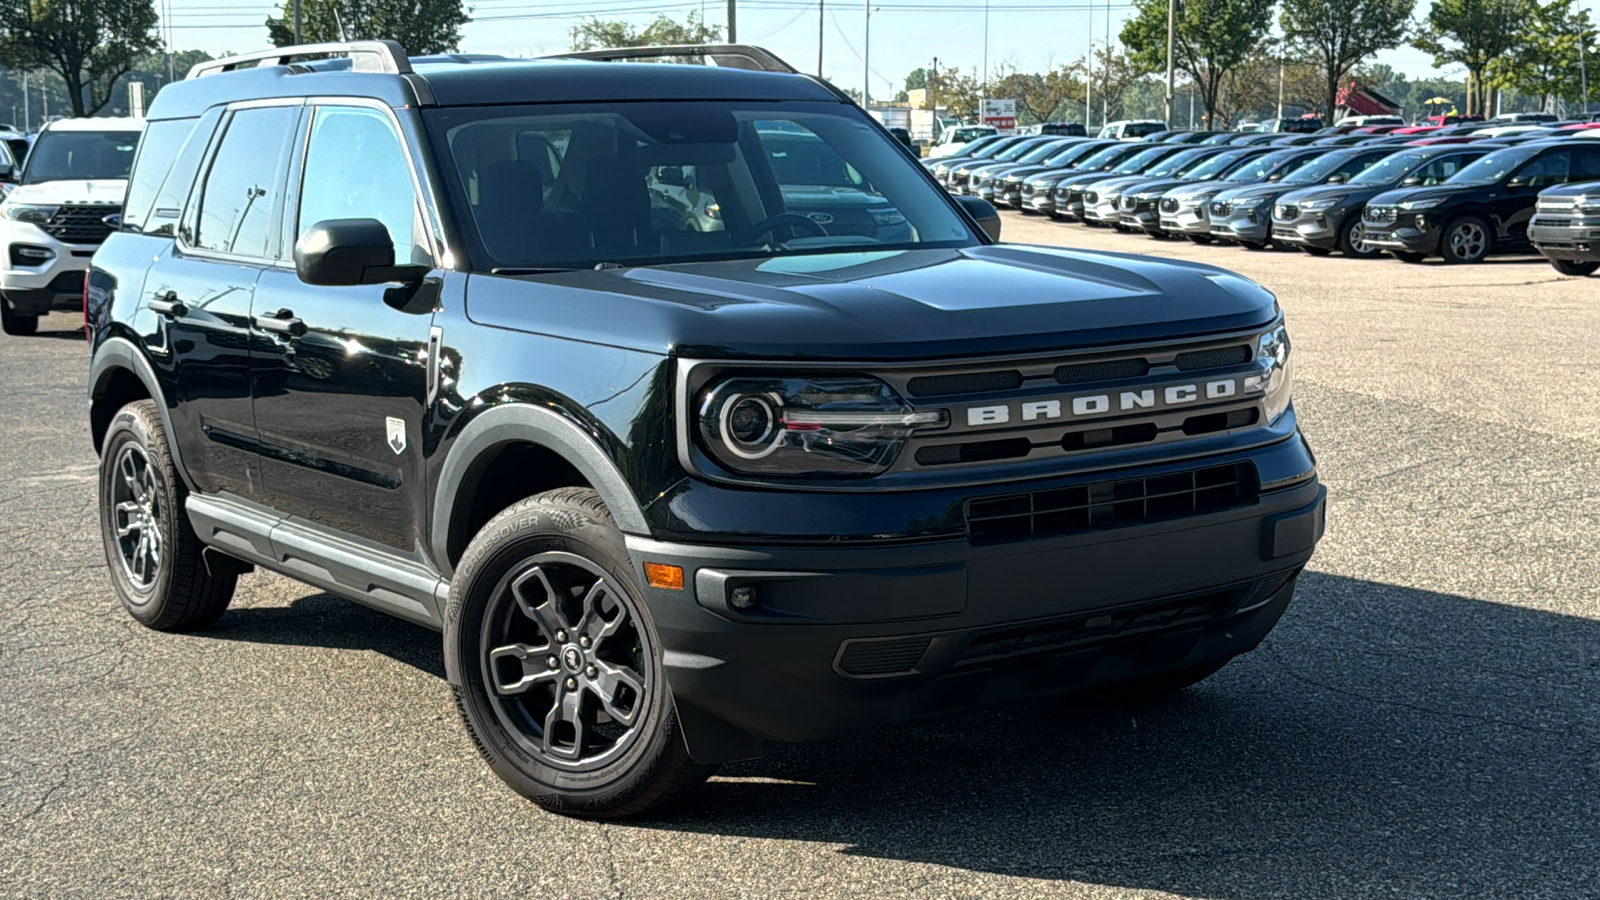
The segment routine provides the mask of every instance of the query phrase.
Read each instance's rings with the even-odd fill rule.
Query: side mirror
[[[999,241],[1001,233],[1001,220],[997,211],[993,205],[980,197],[973,195],[959,195],[954,198],[959,204],[993,240]]]
[[[1510,179],[1507,183],[1508,189],[1516,190],[1527,187],[1530,182],[1526,177],[1518,176]]]
[[[1420,185],[1422,183],[1422,179],[1418,176],[1411,176],[1402,180],[1401,185],[1403,187],[1408,187]]]
[[[293,253],[297,275],[304,283],[321,286],[346,286],[420,281],[429,269],[424,266],[394,266],[394,245],[386,226],[374,219],[337,219],[318,222],[306,230],[296,242]]]
[[[1337,173],[1330,176],[1326,179],[1326,183],[1331,184],[1341,184],[1346,182],[1346,175]]]

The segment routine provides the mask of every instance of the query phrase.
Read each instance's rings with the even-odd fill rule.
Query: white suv
[[[80,118],[48,123],[35,140],[15,185],[0,204],[0,326],[8,334],[33,334],[39,317],[52,309],[80,308],[84,275],[94,251],[114,227],[106,218],[120,213],[127,187],[127,178],[144,124],[143,120],[116,118]]]

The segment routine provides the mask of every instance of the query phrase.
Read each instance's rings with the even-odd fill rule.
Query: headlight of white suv
[[[59,210],[58,206],[6,202],[0,205],[0,216],[10,220],[25,222],[37,225],[42,225],[48,222]]]
[[[1290,340],[1285,326],[1281,324],[1259,338],[1256,359],[1260,372],[1245,379],[1244,388],[1246,394],[1259,394],[1264,396],[1267,424],[1275,424],[1288,409],[1291,401],[1293,373]]]

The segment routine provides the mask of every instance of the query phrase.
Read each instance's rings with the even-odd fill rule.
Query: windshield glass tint
[[[1292,165],[1294,160],[1300,157],[1299,151],[1281,151],[1262,155],[1242,162],[1225,174],[1225,180],[1237,182],[1251,183],[1263,180],[1281,168]]]
[[[1234,166],[1242,159],[1251,155],[1250,151],[1237,150],[1220,153],[1182,173],[1184,178],[1198,180],[1209,180],[1217,177]]]
[[[1087,141],[1070,144],[1065,149],[1058,149],[1056,153],[1046,160],[1048,164],[1059,166],[1071,166],[1095,153],[1103,149],[1105,145]]]
[[[1004,150],[994,157],[998,161],[1013,161],[1018,159],[1024,154],[1035,148],[1036,144],[1032,141],[1028,140],[1024,140]]]
[[[1340,151],[1316,157],[1282,179],[1282,184],[1315,184],[1340,171],[1356,154],[1349,151]]]
[[[791,255],[849,249],[855,251],[969,246],[977,242],[967,223],[879,128],[855,108],[835,103],[655,102],[425,109],[425,125],[447,172],[446,182],[458,217],[475,225],[474,263],[481,269],[565,268]]]
[[[1127,159],[1112,169],[1113,174],[1136,174],[1171,152],[1170,148],[1158,147],[1142,151]]]
[[[1518,166],[1540,152],[1538,148],[1510,148],[1491,153],[1466,166],[1445,182],[1452,184],[1488,185],[1497,183],[1506,177]]]
[[[1167,177],[1181,172],[1190,167],[1197,165],[1211,154],[1211,150],[1197,148],[1179,152],[1165,159],[1145,173],[1152,177]]]
[[[1413,169],[1421,164],[1428,158],[1427,154],[1411,152],[1400,152],[1385,158],[1359,173],[1348,182],[1353,185],[1378,186],[1397,184]]]
[[[25,184],[71,179],[124,179],[128,177],[140,132],[95,132],[46,130],[36,141],[29,155],[21,180]]]
[[[1024,152],[1016,161],[1023,164],[1030,164],[1039,162],[1060,149],[1060,142],[1047,142]]]

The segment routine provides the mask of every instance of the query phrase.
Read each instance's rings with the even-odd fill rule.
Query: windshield
[[[1109,168],[1140,149],[1138,145],[1130,143],[1117,143],[1102,149],[1078,162],[1075,167],[1082,171],[1102,171]]]
[[[1122,175],[1136,174],[1141,172],[1149,166],[1172,152],[1172,148],[1164,147],[1156,147],[1142,151],[1127,159],[1112,169],[1112,173]]]
[[[1211,156],[1214,151],[1209,148],[1194,148],[1179,152],[1163,160],[1157,165],[1151,168],[1146,174],[1152,177],[1165,177],[1180,173],[1190,167],[1198,164]]]
[[[1276,172],[1285,169],[1291,169],[1307,159],[1308,155],[1298,150],[1288,150],[1269,153],[1243,161],[1237,166],[1226,173],[1224,180],[1235,182],[1252,183],[1264,180]]]
[[[1006,149],[993,158],[998,161],[1013,161],[1018,159],[1024,154],[1035,148],[1036,144],[1031,139],[1024,139],[1024,140]]]
[[[22,185],[69,179],[127,179],[139,137],[138,131],[115,132],[47,130],[36,139],[27,161],[21,179]]]
[[[1349,181],[1350,184],[1377,187],[1397,184],[1412,170],[1423,163],[1429,158],[1428,154],[1417,152],[1400,152],[1385,158],[1359,173]]]
[[[1511,173],[1514,169],[1540,152],[1540,148],[1516,147],[1493,152],[1482,157],[1463,168],[1453,176],[1446,179],[1446,183],[1484,186],[1498,183]]]
[[[972,155],[991,145],[1004,140],[1004,136],[994,135],[990,135],[965,144],[959,152],[959,155]]]
[[[1252,155],[1252,151],[1246,150],[1235,150],[1217,154],[1181,174],[1184,178],[1194,180],[1212,180],[1231,168],[1243,159]]]
[[[1053,166],[1069,166],[1106,146],[1090,141],[1069,142],[1066,146],[1057,149],[1043,162]]]
[[[977,159],[998,158],[999,154],[1013,147],[1026,138],[1014,136],[1007,136],[972,153],[970,158]]]
[[[1359,154],[1355,151],[1338,151],[1315,157],[1281,180],[1281,184],[1315,184],[1340,171],[1341,167]]]
[[[1018,158],[1017,162],[1025,164],[1037,163],[1059,150],[1062,143],[1053,141],[1044,143],[1027,151]]]
[[[806,253],[972,246],[978,239],[947,197],[932,187],[892,140],[858,109],[834,103],[790,102],[767,104],[699,101],[438,108],[424,110],[424,124],[447,173],[444,181],[458,219],[473,225],[467,241],[475,268],[507,272],[742,258],[768,258]]]

